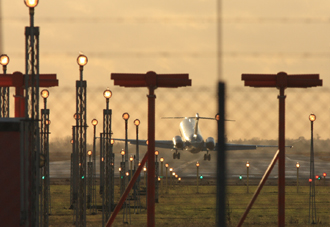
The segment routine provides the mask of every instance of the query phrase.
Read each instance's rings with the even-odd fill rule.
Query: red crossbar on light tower
[[[320,80],[318,74],[287,75],[285,72],[280,72],[276,74],[242,74],[242,79],[245,83],[245,86],[258,87],[275,87],[279,89],[280,93],[278,97],[279,99],[279,140],[278,144],[279,148],[279,164],[278,169],[279,173],[278,188],[278,226],[281,227],[285,226],[285,99],[284,90],[289,87],[298,88],[305,88],[317,86],[322,86],[322,80]]]
[[[191,81],[188,74],[157,74],[154,72],[150,71],[145,74],[136,74],[114,73],[111,74],[111,77],[114,81],[114,85],[117,85],[127,87],[146,87],[149,89],[148,102],[148,169],[147,167],[148,175],[148,184],[147,189],[148,193],[147,204],[147,226],[151,227],[155,226],[155,161],[155,97],[154,90],[159,87],[175,88],[185,86],[191,86]]]
[[[24,75],[20,72],[15,72],[12,74],[0,74],[0,87],[15,87],[15,117],[24,117],[25,115],[25,101],[24,92],[25,82]],[[39,86],[42,87],[49,87],[58,86],[58,81],[56,77],[56,74],[40,74],[39,77]]]

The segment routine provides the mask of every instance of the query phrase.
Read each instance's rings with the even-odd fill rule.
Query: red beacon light
[[[328,175],[324,172],[323,175],[325,177]]]
[[[313,179],[309,178],[309,182],[312,182],[312,180]]]

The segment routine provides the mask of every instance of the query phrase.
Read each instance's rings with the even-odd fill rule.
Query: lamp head
[[[88,156],[91,156],[92,155],[92,151],[90,150],[87,152]]]
[[[155,155],[159,155],[159,151],[157,149],[155,152]]]
[[[79,113],[75,113],[73,116],[75,120],[78,119],[80,119],[80,114]]]
[[[43,89],[41,92],[42,99],[43,98],[45,99],[48,98],[49,94],[49,91],[47,89]]]
[[[220,120],[220,116],[221,115],[217,114],[216,113],[215,118],[218,122]]]
[[[122,117],[124,120],[128,120],[130,116],[129,115],[126,111],[125,113],[123,113]]]
[[[25,5],[30,8],[33,8],[37,6],[38,4],[38,0],[24,0]]]
[[[108,89],[110,88],[108,88],[104,91],[103,96],[107,99],[111,98],[112,94],[112,92]]]
[[[9,61],[9,57],[5,54],[1,54],[3,55],[0,55],[0,64],[4,66],[8,65]]]
[[[316,119],[316,115],[314,114],[310,114],[309,116],[309,120],[312,122],[314,122]]]
[[[96,126],[98,124],[98,120],[97,119],[93,119],[91,122],[93,126]]]
[[[134,121],[134,125],[139,126],[140,122],[140,120],[139,119],[135,119]]]
[[[123,148],[120,153],[122,154],[120,155],[125,155],[125,150]]]
[[[196,167],[200,167],[198,166],[200,165],[198,161],[196,164]]]
[[[160,159],[160,162],[163,162],[164,160],[164,158],[162,156]]]
[[[84,54],[80,54],[77,59],[77,61],[78,65],[82,67],[86,65],[88,61],[87,55],[86,57]]]

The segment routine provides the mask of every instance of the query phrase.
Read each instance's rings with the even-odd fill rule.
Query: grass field
[[[156,226],[198,227],[215,226],[216,186],[208,185],[199,186],[199,193],[196,193],[196,186],[188,185],[177,185],[169,190],[168,194],[162,194],[159,198],[159,203],[156,203],[156,214],[155,216]],[[264,186],[259,196],[244,222],[243,226],[266,226],[268,227],[277,226],[277,186]],[[309,186],[300,186],[298,194],[296,186],[286,186],[286,226],[308,226],[309,214]],[[51,185],[51,214],[49,218],[49,222],[50,226],[56,226],[60,227],[73,226],[73,212],[70,208],[70,185]],[[248,194],[246,186],[227,186],[228,201],[227,226],[236,226],[251,198],[257,186],[250,186]],[[330,186],[316,186],[316,206],[317,226],[330,226]],[[123,224],[123,213],[122,211],[118,214],[113,226],[146,226],[147,220],[147,211],[145,208],[145,196],[141,196],[141,201],[142,207],[138,214],[134,214],[133,206],[131,209],[131,215],[127,215],[124,219],[131,224]],[[102,226],[102,215],[100,210],[96,215],[91,215],[87,209],[87,226]],[[115,201],[119,201],[119,190],[117,186],[115,189]],[[98,195],[97,202],[101,206],[101,199]],[[135,202],[131,201],[131,205]]]

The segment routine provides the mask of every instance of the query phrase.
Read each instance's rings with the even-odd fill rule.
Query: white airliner
[[[173,155],[173,159],[180,159],[180,150],[184,150],[188,151],[192,153],[198,153],[202,151],[206,151],[206,154],[204,156],[204,160],[211,160],[211,155],[207,152],[216,150],[217,144],[213,137],[208,137],[204,142],[201,132],[199,128],[199,120],[202,119],[218,120],[219,116],[217,114],[215,118],[200,117],[198,112],[195,117],[164,117],[161,119],[183,119],[179,124],[181,136],[177,135],[171,140],[155,140],[155,147],[172,149]],[[255,149],[258,147],[276,147],[278,146],[257,145],[231,144],[226,143],[226,150],[248,150]],[[139,140],[139,145],[147,145],[147,140]],[[136,140],[127,140],[131,144],[136,144]],[[116,139],[114,140],[125,141],[124,139]]]

